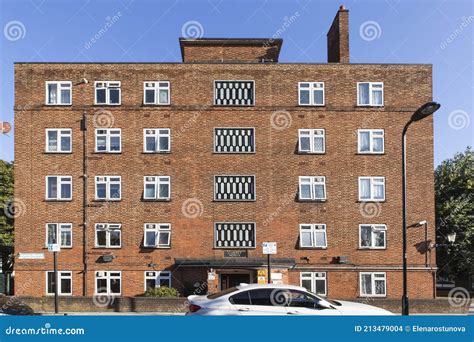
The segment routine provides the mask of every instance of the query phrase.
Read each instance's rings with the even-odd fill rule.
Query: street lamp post
[[[431,115],[440,108],[440,104],[433,102],[428,102],[416,110],[413,114],[410,119],[404,127],[402,133],[402,238],[403,240],[402,245],[403,267],[403,284],[402,307],[402,315],[409,315],[409,304],[407,290],[407,236],[406,213],[406,134],[409,126],[414,122],[419,121]]]

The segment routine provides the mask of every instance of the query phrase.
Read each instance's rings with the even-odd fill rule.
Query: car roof
[[[292,285],[276,284],[248,284],[242,283],[235,287],[240,290],[247,289],[245,290],[256,289],[261,289],[270,288],[275,289],[273,288],[289,289],[307,291],[307,289],[303,287],[299,286]]]

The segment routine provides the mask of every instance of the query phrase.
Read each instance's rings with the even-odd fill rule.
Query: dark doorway
[[[221,283],[221,290],[224,290],[228,288],[236,286],[242,283],[250,283],[250,274],[243,274],[236,273],[232,274],[222,274],[220,275]]]

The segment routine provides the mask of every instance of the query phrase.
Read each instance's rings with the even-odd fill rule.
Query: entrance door
[[[242,274],[237,273],[233,274],[221,274],[220,278],[221,280],[221,290],[224,290],[228,288],[236,286],[242,283],[250,283],[250,274]]]

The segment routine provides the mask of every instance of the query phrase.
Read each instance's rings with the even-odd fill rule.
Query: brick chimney
[[[337,13],[327,34],[328,62],[329,63],[349,63],[349,11],[345,9],[344,5],[341,5]]]

